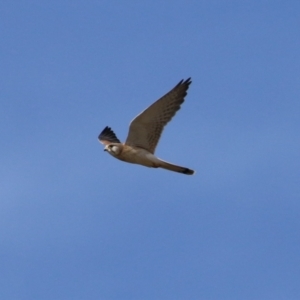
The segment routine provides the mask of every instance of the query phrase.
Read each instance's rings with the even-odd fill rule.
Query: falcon
[[[122,161],[154,168],[161,168],[188,175],[194,174],[194,171],[188,168],[169,163],[158,158],[153,154],[161,136],[163,130],[166,125],[173,117],[180,108],[180,107],[183,102],[190,84],[191,84],[191,77],[186,80],[182,80],[170,91],[151,105],[132,120],[129,127],[129,132],[125,143],[121,143],[111,128],[107,126],[103,130],[98,137],[100,143],[105,145],[104,151],[107,151],[110,155]]]

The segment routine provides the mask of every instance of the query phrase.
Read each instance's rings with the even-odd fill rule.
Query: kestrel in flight
[[[175,165],[162,160],[156,157],[154,154],[155,149],[158,143],[164,127],[172,118],[180,108],[180,105],[184,102],[184,98],[191,83],[191,79],[189,78],[184,81],[182,80],[170,91],[165,95],[151,105],[145,110],[132,120],[131,124],[130,124],[128,136],[125,143],[121,143],[109,126],[105,127],[98,137],[99,141],[105,145],[104,151],[106,151],[114,157],[120,160],[130,163],[138,164],[149,167],[158,168],[163,168],[168,170],[190,175],[194,174],[194,171],[188,168]]]

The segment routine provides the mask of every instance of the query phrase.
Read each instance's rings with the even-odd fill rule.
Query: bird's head
[[[113,144],[109,144],[105,146],[104,151],[106,151],[112,155],[115,156],[119,155],[122,149],[121,148],[122,145],[118,144],[111,143]]]

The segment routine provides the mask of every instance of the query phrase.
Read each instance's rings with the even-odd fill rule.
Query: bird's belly
[[[121,154],[118,158],[123,161],[130,163],[143,165],[149,167],[155,167],[155,163],[156,157],[152,154],[146,150],[138,148],[134,148],[130,147],[131,148],[123,149],[123,150]]]

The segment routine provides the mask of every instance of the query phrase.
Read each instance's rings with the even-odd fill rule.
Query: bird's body
[[[106,149],[111,155],[120,160],[130,163],[143,165],[149,167],[154,167],[154,160],[155,156],[148,151],[139,147],[129,146],[125,144],[118,144],[120,145],[114,147],[118,147],[117,156],[115,153],[113,148],[111,152],[109,149]]]
[[[177,85],[168,93],[150,106],[140,114],[131,122],[127,139],[125,143],[120,142],[111,128],[107,127],[101,132],[98,138],[100,142],[105,145],[105,150],[118,159],[130,163],[139,164],[147,167],[162,168],[181,173],[190,175],[194,173],[194,171],[187,168],[174,165],[157,158],[154,154],[155,148],[158,142],[164,127],[172,118],[180,107],[181,103],[183,103],[186,92],[191,82],[189,77],[186,81],[182,81]]]

